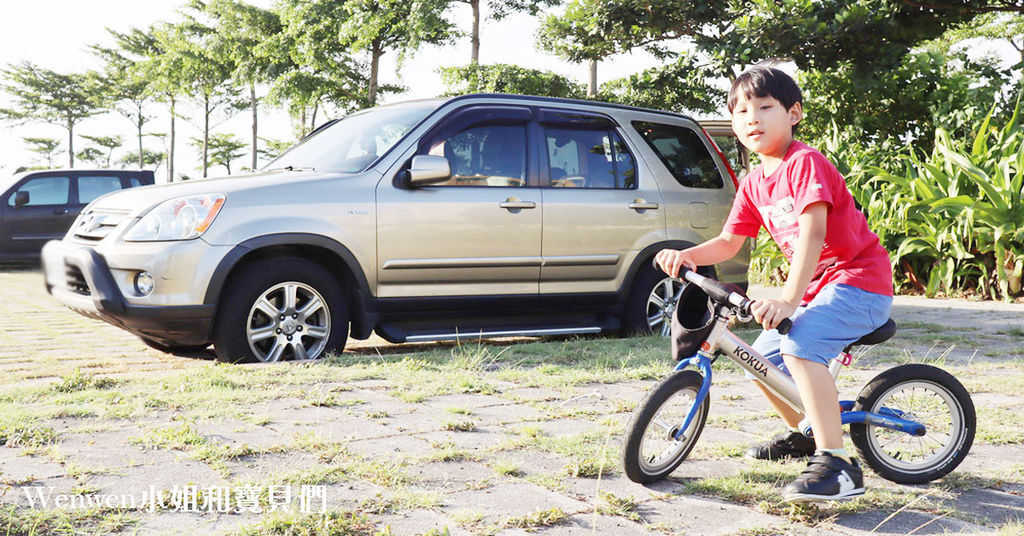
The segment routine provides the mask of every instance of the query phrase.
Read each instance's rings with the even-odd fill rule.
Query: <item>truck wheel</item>
[[[217,315],[214,331],[214,348],[219,359],[225,361],[275,362],[283,359],[306,360],[316,359],[331,351],[342,352],[348,335],[348,311],[343,289],[337,280],[322,266],[302,258],[286,257],[259,260],[245,267],[231,278],[225,290]]]

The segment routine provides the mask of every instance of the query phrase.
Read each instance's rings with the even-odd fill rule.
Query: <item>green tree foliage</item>
[[[118,164],[126,167],[136,165],[140,162],[142,163],[139,169],[144,169],[151,166],[155,169],[161,165],[166,159],[166,153],[162,152],[154,151],[147,149],[143,149],[141,153],[130,152],[117,161]]]
[[[661,67],[653,68],[603,84],[598,95],[599,100],[635,106],[683,112],[690,111],[712,114],[725,104],[726,92],[711,83],[714,74],[709,67],[700,64],[693,55],[681,55],[676,60]]]
[[[211,0],[207,2],[193,0],[191,7],[209,16],[213,20],[217,36],[234,69],[232,76],[236,83],[247,86],[249,93],[249,105],[252,116],[251,167],[256,168],[258,152],[258,109],[257,84],[271,81],[294,66],[287,56],[279,54],[278,37],[283,31],[283,24],[277,12],[264,9],[236,0]]]
[[[453,26],[444,16],[446,2],[442,0],[344,0],[343,7],[345,17],[339,36],[341,44],[355,52],[367,52],[370,57],[370,73],[367,100],[370,106],[376,105],[380,57],[389,51],[398,52],[400,64],[406,55],[418,49],[421,44],[439,44],[449,41],[453,36]]]
[[[505,64],[483,65],[472,63],[464,66],[446,67],[438,69],[446,88],[444,96],[459,95],[469,93],[496,93],[534,95],[570,98],[582,98],[585,90],[581,85],[566,77],[553,72],[531,69]]]
[[[982,14],[947,31],[943,36],[928,43],[928,47],[937,51],[948,54],[951,49],[960,48],[966,41],[981,39],[1007,42],[1018,54],[1018,62],[1017,69],[1024,69],[1024,14],[1017,14],[991,12]]]
[[[93,143],[96,147],[87,147],[87,149],[95,149],[103,158],[98,159],[94,158],[87,159],[98,164],[102,164],[106,167],[110,166],[112,156],[114,151],[122,146],[124,141],[121,136],[94,136],[82,135],[83,138]]]
[[[45,165],[48,169],[53,167],[53,159],[56,153],[61,150],[61,144],[60,140],[44,137],[22,137],[23,141],[29,145],[29,150],[41,156],[45,161]]]
[[[184,73],[184,58],[178,49],[173,44],[175,33],[171,27],[162,23],[151,26],[145,30],[135,28],[123,33],[107,29],[116,42],[115,53],[132,62],[140,78],[146,81],[146,90],[168,105],[170,118],[168,139],[167,178],[170,183],[175,177],[176,121],[177,117],[176,108],[179,97],[184,93],[185,82]],[[140,141],[137,156],[145,154]],[[144,160],[137,164],[141,167],[146,164]]]
[[[171,27],[169,44],[173,54],[181,58],[185,93],[201,106],[202,116],[201,128],[204,142],[201,153],[202,176],[207,177],[210,160],[209,142],[211,127],[211,116],[220,109],[229,115],[243,108],[246,102],[239,97],[238,87],[231,82],[235,67],[230,51],[230,46],[207,22],[203,13],[193,10],[186,13],[186,20]]]
[[[247,144],[235,136],[230,134],[212,134],[207,139],[193,138],[193,145],[199,149],[207,145],[209,152],[211,165],[219,165],[224,166],[228,175],[231,175],[231,163],[244,155]]]
[[[0,108],[0,119],[17,122],[36,121],[57,125],[66,129],[68,133],[68,149],[69,167],[74,167],[74,129],[82,121],[103,111],[105,103],[94,74],[65,74],[46,69],[27,61],[11,65],[0,71],[0,88],[14,99],[14,108],[8,109]]]
[[[104,63],[104,68],[99,80],[100,85],[114,111],[129,120],[136,129],[138,146],[142,150],[143,128],[153,117],[146,112],[153,99],[153,94],[142,60],[130,50],[123,48],[111,48],[94,45],[90,48]],[[113,33],[116,39],[120,34]],[[109,166],[109,157],[106,164]]]
[[[342,27],[348,16],[343,3],[332,0],[289,0],[280,3],[277,9],[284,26],[283,32],[271,38],[271,45],[279,57],[289,60],[291,66],[273,81],[269,97],[272,102],[286,106],[298,125],[296,132],[298,138],[304,137],[317,123],[317,114],[331,104],[345,112],[354,111],[368,106],[365,86],[365,66],[355,59],[339,39]],[[378,88],[380,93],[398,91],[393,85]]]
[[[885,73],[863,72],[847,62],[839,64],[828,70],[808,70],[800,73],[800,81],[804,91],[806,116],[801,125],[801,135],[818,140],[828,133],[831,124],[837,124],[854,135],[876,142],[891,139],[912,140],[926,148],[931,146],[935,129],[941,127],[957,136],[968,136],[998,99],[1007,74],[986,61],[974,62],[962,56],[956,62],[939,52],[921,52],[906,55],[901,63]]]

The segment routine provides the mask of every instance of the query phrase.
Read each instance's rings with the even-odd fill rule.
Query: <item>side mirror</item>
[[[30,202],[30,193],[27,191],[17,191],[15,195],[15,207],[20,207],[26,205]]]
[[[444,182],[451,179],[451,170],[449,162],[444,156],[420,155],[413,157],[410,168],[404,172],[404,184],[409,187],[417,187]]]

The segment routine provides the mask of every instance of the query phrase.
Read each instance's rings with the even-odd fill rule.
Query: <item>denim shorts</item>
[[[827,365],[848,345],[885,324],[889,318],[893,297],[869,292],[849,285],[833,284],[823,288],[808,305],[799,307],[791,317],[793,325],[788,334],[782,335],[776,330],[764,330],[751,346],[767,359],[788,373],[782,358],[784,354]]]

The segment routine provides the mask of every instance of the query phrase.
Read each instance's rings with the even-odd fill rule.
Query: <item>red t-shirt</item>
[[[894,293],[890,258],[876,235],[868,228],[865,216],[858,210],[842,176],[824,155],[803,143],[793,140],[779,168],[769,177],[764,177],[763,165],[756,168],[741,183],[724,231],[754,238],[763,224],[786,256],[791,262],[799,232],[798,218],[809,204],[824,202],[828,205],[827,226],[823,249],[815,271],[815,278],[809,285],[801,303],[807,304],[826,284],[845,284],[871,292],[890,296]]]

